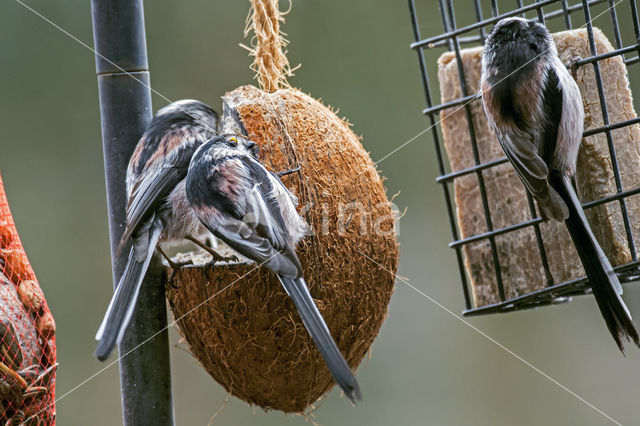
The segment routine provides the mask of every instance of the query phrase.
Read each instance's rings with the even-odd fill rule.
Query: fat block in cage
[[[531,226],[494,236],[506,300],[555,284],[578,278],[585,274],[564,224],[547,220],[539,225],[553,284],[546,276],[534,230]],[[509,163],[502,163],[482,171],[493,230],[533,220],[525,189]],[[576,181],[579,197],[583,203],[601,199],[616,193],[615,177],[605,133],[596,133],[583,139],[578,158]],[[614,266],[631,262],[632,258],[619,201],[614,201],[586,209],[587,217],[600,244]],[[487,238],[463,245],[466,271],[471,280],[475,307],[501,302],[490,242]],[[636,118],[623,57],[615,56],[599,62],[610,124]],[[488,232],[477,173],[470,173],[456,178],[454,184],[458,223],[463,239]],[[456,106],[441,111],[444,143],[453,173],[476,165],[464,107]],[[640,126],[635,124],[611,131],[623,189],[640,187]],[[603,115],[593,66],[589,64],[577,68],[574,75],[580,89],[585,110],[585,131],[603,126]],[[504,154],[484,115],[482,103],[478,98],[470,104],[480,164],[504,158]],[[563,63],[591,56],[586,28],[552,34]],[[462,97],[455,52],[446,52],[438,59],[438,74],[443,104]],[[468,94],[478,92],[481,73],[482,47],[460,50]],[[625,199],[632,234],[636,243],[640,237],[640,195]],[[613,51],[611,44],[598,28],[593,29],[598,54]]]

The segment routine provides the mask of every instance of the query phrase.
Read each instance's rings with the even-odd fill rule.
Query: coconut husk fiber
[[[300,167],[300,171],[282,178],[284,184],[300,199],[299,210],[314,233],[301,241],[297,249],[311,293],[341,351],[354,370],[369,350],[386,316],[398,261],[398,249],[394,227],[395,217],[381,181],[369,156],[347,124],[321,103],[295,89],[281,89],[269,94],[252,86],[243,86],[225,95],[224,101],[237,110],[250,138],[260,146],[260,159],[269,170],[278,171]],[[191,352],[213,378],[232,394],[253,405],[290,412],[302,412],[332,387],[334,382],[324,362],[303,325],[293,305],[273,273],[252,263],[239,262],[208,267],[185,268],[176,273],[175,288],[169,287],[167,294],[170,306]]]
[[[548,286],[533,227],[527,228],[497,236],[496,242],[506,299],[513,298]],[[494,230],[532,219],[524,187],[517,177],[511,165],[508,163],[482,171]],[[616,193],[615,180],[605,133],[599,133],[583,139],[578,158],[576,178],[578,195],[583,203],[603,198]],[[632,261],[619,203],[614,201],[586,210],[586,215],[599,242],[613,265],[621,265]],[[539,226],[551,274],[555,284],[584,276],[584,271],[564,224],[548,220]],[[464,245],[465,264],[473,289],[475,307],[500,302],[489,240]],[[635,117],[626,67],[620,55],[599,62],[610,123],[618,123]],[[487,231],[477,176],[471,174],[456,179],[454,184],[458,223],[464,239]],[[453,172],[475,165],[464,108],[454,107],[441,112],[444,141]],[[640,187],[640,126],[632,125],[611,131],[624,190]],[[589,64],[578,68],[574,76],[580,89],[585,110],[585,130],[603,126],[603,119],[593,66]],[[498,142],[488,125],[480,100],[470,103],[481,163],[505,157]],[[552,34],[561,60],[566,63],[577,57],[590,57],[587,30],[581,29]],[[439,78],[443,103],[461,97],[455,53],[445,53],[439,59]],[[477,93],[481,72],[482,47],[460,51],[469,93]],[[640,236],[640,196],[626,198],[630,226],[637,246]],[[598,54],[613,51],[612,46],[600,30],[593,28]]]

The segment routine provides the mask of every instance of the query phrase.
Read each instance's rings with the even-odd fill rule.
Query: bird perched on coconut
[[[277,175],[268,171],[253,155],[242,147],[250,143],[246,138],[236,135],[219,135],[199,147],[192,158],[186,179],[187,200],[196,215],[208,230],[240,254],[273,271],[292,300],[305,326],[323,357],[335,380],[353,404],[362,399],[358,382],[336,344],[308,289],[296,251],[296,244],[308,233],[308,225],[295,209],[298,200],[282,183]]]
[[[166,245],[190,240],[210,252],[216,261],[225,259],[199,240],[198,236],[206,231],[188,204],[185,189],[185,179],[191,158],[198,147],[218,133],[220,124],[218,114],[208,105],[196,100],[181,100],[173,103],[159,110],[138,143],[129,162],[126,177],[127,204],[126,213],[126,226],[117,250],[119,254],[130,240],[132,244],[124,271],[96,335],[98,345],[94,355],[101,360],[106,360],[115,344],[120,342],[134,311],[139,290],[153,254],[157,250],[164,255],[160,244]],[[255,148],[253,142],[248,141],[244,149],[251,150]],[[174,268],[178,266],[165,256]],[[226,117],[232,121],[234,117]]]

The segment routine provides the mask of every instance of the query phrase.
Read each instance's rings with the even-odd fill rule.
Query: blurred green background
[[[94,335],[112,291],[97,85],[92,53],[13,0],[4,0],[0,6],[0,168],[19,232],[57,321],[59,371],[56,391],[60,396],[105,367],[93,358]],[[407,212],[400,224],[401,260],[399,274],[439,303],[440,307],[399,281],[386,319],[370,356],[357,370],[365,400],[355,409],[335,389],[313,414],[313,420],[324,425],[601,425],[612,422],[444,310],[458,314],[464,308],[454,253],[447,245],[451,237],[440,188],[434,181],[437,174],[431,135],[429,131],[378,165],[390,195],[400,191],[395,203]],[[295,2],[284,27],[290,41],[289,56],[292,65],[303,64],[290,83],[333,106],[349,119],[375,161],[429,126],[420,112],[425,105],[415,53],[408,48],[412,38],[408,8],[404,1],[333,1]],[[569,304],[539,310],[469,319],[470,323],[623,424],[640,424],[637,412],[640,377],[640,353],[632,348],[624,359],[614,345],[591,297],[579,297]],[[152,87],[170,99],[197,98],[219,108],[222,93],[253,80],[246,51],[239,47],[249,4],[246,0],[184,1],[148,0],[145,12]],[[205,373],[188,353],[173,347],[171,354],[176,423],[180,425],[206,425],[226,397],[224,390]],[[57,404],[59,425],[114,425],[122,423],[118,371],[116,365],[96,375]],[[30,0],[26,3],[87,44],[93,46],[89,0]],[[304,425],[303,418],[253,409],[232,396],[213,422],[219,425]],[[418,1],[423,36],[442,32],[435,0]],[[472,22],[471,1],[457,1],[458,25]],[[625,293],[630,309],[640,317],[640,290],[630,285]],[[439,98],[434,64],[442,49],[426,52],[436,102]],[[624,40],[633,40],[627,2],[622,2],[619,13],[625,21]],[[606,14],[595,23],[610,33]],[[154,96],[154,111],[167,103]],[[171,332],[172,343],[177,343],[177,333]]]

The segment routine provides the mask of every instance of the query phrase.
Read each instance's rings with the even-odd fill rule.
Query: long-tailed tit
[[[297,199],[282,183],[276,174],[270,172],[251,155],[238,147],[245,139],[239,136],[222,135],[216,137],[199,147],[192,159],[186,179],[186,190],[189,204],[206,227],[215,235],[239,253],[276,273],[286,292],[292,299],[305,326],[319,350],[335,380],[353,403],[361,399],[359,385],[331,335],[309,292],[296,251],[296,244],[307,234],[308,226],[296,211]]]
[[[168,244],[182,241],[186,238],[202,246],[195,237],[206,231],[188,205],[185,189],[185,179],[191,158],[198,147],[217,134],[218,116],[214,110],[200,101],[182,100],[171,104],[159,110],[137,145],[128,165],[126,180],[127,199],[126,218],[127,224],[117,251],[121,251],[131,239],[132,245],[126,266],[96,336],[99,342],[94,355],[102,361],[108,357],[116,342],[120,342],[133,313],[141,284],[156,247],[162,253],[159,243]]]
[[[537,201],[543,217],[565,222],[587,275],[599,308],[608,328],[621,351],[623,337],[640,346],[640,340],[627,307],[621,298],[622,287],[612,267],[591,230],[571,181],[575,173],[577,157],[582,138],[584,114],[579,88],[558,56],[556,47],[547,29],[541,24],[520,18],[507,18],[499,21],[487,38],[483,55],[481,87],[484,109],[490,124],[507,156],[525,187]]]

